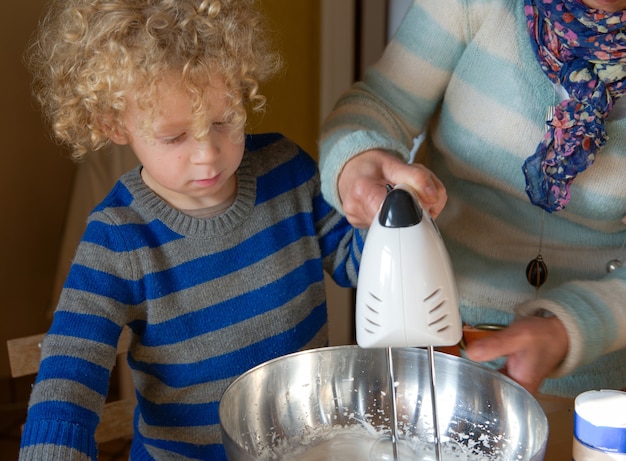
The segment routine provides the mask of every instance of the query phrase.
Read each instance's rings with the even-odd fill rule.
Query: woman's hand
[[[338,189],[344,212],[349,222],[356,227],[364,228],[369,227],[380,205],[387,194],[386,185],[407,184],[415,189],[423,205],[429,212],[432,217],[436,218],[443,208],[447,199],[445,188],[440,180],[427,168],[418,164],[407,164],[397,157],[382,150],[371,150],[360,154],[346,163],[338,179]]]
[[[567,353],[569,344],[567,332],[562,322],[556,317],[526,317],[515,321],[508,327],[469,344],[465,351],[468,358],[475,361],[491,361],[503,356],[507,357],[503,372],[516,381],[530,392],[534,394],[538,392],[543,380],[551,374],[564,359]]]

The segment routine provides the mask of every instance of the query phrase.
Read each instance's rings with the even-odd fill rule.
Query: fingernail
[[[434,183],[431,179],[428,183],[424,190],[425,194],[428,196],[432,197],[436,197],[438,193]]]

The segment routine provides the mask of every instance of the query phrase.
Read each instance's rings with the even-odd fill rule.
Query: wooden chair
[[[100,422],[95,433],[95,440],[99,444],[125,438],[130,439],[133,434],[133,415],[136,401],[132,398],[124,398],[105,403]],[[12,378],[16,378],[36,374],[39,370],[41,351],[44,334],[39,334],[26,337],[7,340],[7,346]],[[125,327],[118,343],[117,351],[118,357],[128,351],[130,339],[130,330]]]

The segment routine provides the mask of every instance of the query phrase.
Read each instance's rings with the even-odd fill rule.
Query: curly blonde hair
[[[259,92],[259,83],[271,77],[281,68],[280,56],[272,50],[263,18],[253,0],[52,0],[26,53],[26,61],[33,75],[33,92],[59,141],[70,146],[74,160],[82,158],[87,152],[97,150],[108,143],[107,124],[124,129],[120,118],[126,106],[128,96],[131,91],[140,107],[154,114],[158,111],[157,87],[168,77],[177,76],[191,96],[197,137],[209,130],[202,122],[205,106],[204,89],[212,78],[219,77],[226,86],[230,103],[229,114],[237,132],[242,133],[248,108],[261,112],[267,99]]]

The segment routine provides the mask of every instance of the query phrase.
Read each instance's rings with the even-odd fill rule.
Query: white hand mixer
[[[393,455],[397,460],[397,424],[395,387],[392,362],[391,347],[428,347],[431,378],[431,389],[437,461],[441,460],[441,451],[435,394],[434,358],[433,347],[456,345],[461,340],[462,330],[457,291],[449,257],[438,228],[426,209],[422,207],[414,190],[407,185],[399,185],[394,188],[388,187],[388,193],[369,229],[361,259],[356,296],[356,337],[358,345],[365,348],[387,347],[391,382],[394,423],[392,429]]]

